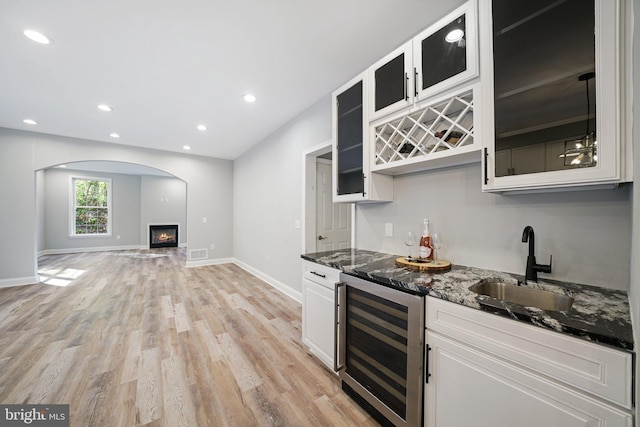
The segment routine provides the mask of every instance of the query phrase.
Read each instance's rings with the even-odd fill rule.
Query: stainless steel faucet
[[[535,257],[535,236],[533,226],[528,225],[523,229],[522,240],[523,243],[529,242],[529,250],[526,264],[525,281],[537,281],[537,272],[551,273],[552,269],[552,256],[550,256],[550,261],[549,265],[537,264]]]

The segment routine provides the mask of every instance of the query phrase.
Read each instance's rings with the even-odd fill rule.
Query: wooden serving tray
[[[412,269],[418,271],[425,271],[440,272],[449,271],[451,268],[451,264],[448,260],[438,259],[437,263],[433,262],[419,262],[409,261],[404,257],[400,257],[395,260],[396,265]]]

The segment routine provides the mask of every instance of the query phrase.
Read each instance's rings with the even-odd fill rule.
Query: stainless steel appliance
[[[422,426],[423,415],[424,317],[424,296],[414,295],[342,273],[341,282],[336,284],[336,314],[335,369],[338,373],[345,391],[383,425],[404,426]]]

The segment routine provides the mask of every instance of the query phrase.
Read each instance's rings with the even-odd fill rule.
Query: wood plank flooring
[[[122,251],[46,256],[39,258],[39,269],[43,284],[0,289],[0,403],[70,403],[71,426],[377,426],[368,415],[341,391],[337,378],[307,351],[301,342],[301,308],[299,304],[233,264],[193,268],[185,268],[185,250],[169,248],[151,251]]]

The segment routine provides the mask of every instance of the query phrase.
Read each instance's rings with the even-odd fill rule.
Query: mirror
[[[495,145],[495,176],[517,175],[595,166],[597,162],[595,47],[595,7],[593,1],[575,0],[538,0],[526,2],[515,2],[508,0],[492,0],[494,71]]]

